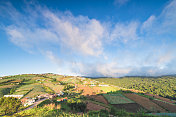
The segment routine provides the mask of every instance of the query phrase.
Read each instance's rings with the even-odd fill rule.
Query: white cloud
[[[147,30],[150,26],[151,28],[153,24],[156,19],[157,18],[153,15],[151,16],[143,23],[141,29],[142,27],[142,31],[145,30]]]
[[[113,40],[120,40],[124,42],[126,42],[130,40],[137,40],[138,38],[137,33],[138,23],[136,22],[132,22],[126,25],[124,24],[118,24],[118,23],[116,24],[114,29],[110,35],[110,39]]]
[[[46,54],[46,58],[47,56],[52,62],[57,64],[59,67],[62,63],[63,65],[63,61],[54,55],[52,51],[46,51],[45,56]]]
[[[59,14],[52,12],[48,9],[38,8],[36,12],[32,14],[29,13],[28,16],[24,16],[17,11],[13,14],[20,14],[20,17],[16,16],[16,18],[14,15],[13,25],[6,27],[6,31],[9,36],[9,38],[12,42],[18,46],[25,48],[36,48],[34,47],[40,48],[41,44],[50,45],[48,44],[53,44],[53,43],[64,48],[70,49],[74,52],[78,52],[84,54],[84,55],[97,56],[101,55],[103,51],[102,42],[104,32],[104,28],[100,22],[95,19],[90,19],[86,17],[82,16],[77,16],[79,17],[72,16],[72,14],[66,12],[66,13]],[[30,21],[31,21],[30,24],[25,22]],[[38,20],[41,20],[40,23],[38,23]],[[29,18],[33,17],[33,19],[32,20]],[[23,19],[21,17],[27,17]],[[13,9],[15,8],[10,8]],[[35,16],[32,15],[34,14]]]
[[[104,76],[108,76],[112,77],[121,76],[128,74],[131,70],[131,68],[122,68],[117,66],[119,65],[115,62],[110,62],[112,63],[102,64],[97,65],[97,72],[102,74]]]
[[[153,34],[155,35],[159,34],[157,35],[165,35],[163,34],[170,35],[176,35],[176,21],[175,23],[176,17],[176,0],[173,0],[169,2],[167,6],[163,9],[162,13],[158,16],[151,15],[143,24],[141,28],[142,31],[146,31],[145,33],[149,35]]]

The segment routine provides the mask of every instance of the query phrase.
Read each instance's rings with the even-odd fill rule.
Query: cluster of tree
[[[176,77],[166,76],[159,78],[148,78],[136,77],[132,77],[116,78],[108,78],[96,79],[99,81],[105,82],[109,84],[115,85],[121,87],[129,89],[134,89],[150,93],[151,94],[155,94],[160,96],[165,97],[172,99],[176,99]]]
[[[111,91],[106,93],[108,94],[112,94],[125,93],[134,93],[132,91],[126,90],[118,90],[116,91]]]
[[[65,91],[75,88],[75,86],[69,85],[65,85],[63,90]]]
[[[14,87],[10,90],[10,94],[12,94],[16,91],[16,87]]]
[[[19,99],[12,97],[3,97],[1,98],[0,99],[0,113],[5,115],[10,114],[12,114],[16,112],[21,108],[19,107],[22,107],[21,101]]]
[[[62,85],[67,85],[68,83],[61,81],[58,82]]]
[[[67,102],[71,109],[76,111],[79,112],[85,112],[86,108],[86,104],[81,100],[80,99],[72,98],[73,99],[69,99]]]
[[[4,97],[2,96],[5,95],[9,93],[11,89],[12,88],[0,88],[0,97]]]
[[[57,81],[56,78],[54,78],[50,81],[55,82]]]

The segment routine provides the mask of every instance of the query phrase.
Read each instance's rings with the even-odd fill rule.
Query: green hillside
[[[52,116],[57,117],[73,116],[74,117],[96,117],[98,116],[107,117],[111,115],[118,116],[138,117],[153,116],[152,114],[148,115],[148,113],[172,113],[176,112],[176,106],[175,101],[167,98],[163,98],[159,96],[154,98],[152,94],[158,94],[164,97],[167,97],[175,99],[175,90],[176,82],[175,77],[151,78],[126,78],[105,78],[95,79],[87,78],[76,76],[66,76],[55,74],[48,73],[46,74],[26,74],[10,76],[0,77],[0,116],[4,116],[25,117],[29,116],[46,117]],[[4,97],[4,95],[22,95],[22,97],[18,99],[13,97]],[[150,93],[145,94],[137,90],[139,90]],[[31,104],[27,103],[31,100],[35,101]],[[27,102],[24,100],[28,100]],[[12,104],[16,103],[16,105]],[[26,107],[26,103],[28,104]]]
[[[176,99],[176,77],[166,76],[158,78],[151,78],[135,77],[131,77],[115,78],[105,78],[95,79],[98,81],[104,82],[110,84],[121,87],[129,89],[134,89],[150,93],[151,94],[155,94],[172,99]]]

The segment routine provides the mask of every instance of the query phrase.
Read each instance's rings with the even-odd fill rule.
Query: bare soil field
[[[137,93],[143,93],[145,92],[133,89],[127,89],[127,90]]]
[[[176,101],[173,101],[169,99],[162,97],[161,97],[157,95],[149,94],[144,94],[155,98],[156,98],[169,103],[174,103],[172,104],[176,103]]]
[[[87,96],[87,98],[91,99],[91,98],[97,101],[104,103],[104,104],[108,104],[108,101],[103,97],[105,96],[99,95],[90,95],[92,96]]]
[[[140,96],[136,94],[130,93],[126,94],[124,94],[126,97],[134,101],[146,109],[152,112],[167,112],[167,111],[153,102],[147,98]]]
[[[11,83],[18,83],[22,81],[23,80],[18,80],[20,79],[11,81]]]
[[[2,85],[4,86],[0,86],[0,88],[11,88],[17,85]]]
[[[80,92],[82,89],[83,91],[82,95],[97,95],[95,94],[100,93],[100,88],[98,87],[91,87],[84,85],[77,85],[76,91]]]
[[[170,104],[157,100],[153,100],[151,101],[157,104],[167,110],[171,112],[176,112],[176,105]]]
[[[106,110],[106,107],[101,106],[93,103],[91,102],[87,102],[87,110],[97,110],[95,111],[103,109]]]
[[[127,104],[114,104],[112,105],[119,109],[123,109],[127,111],[128,112],[134,112],[134,113],[139,111],[141,109],[145,109],[143,107],[136,103],[131,103]]]

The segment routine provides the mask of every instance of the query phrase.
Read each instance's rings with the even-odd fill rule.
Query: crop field
[[[87,105],[87,110],[97,110],[95,111],[103,109],[106,110],[106,107],[96,104],[92,103],[93,102],[88,102]]]
[[[95,95],[101,92],[100,88],[95,86],[93,87],[85,85],[82,85],[78,84],[76,90],[78,92],[80,92],[82,89],[83,91],[82,95]]]
[[[97,100],[95,101],[101,102],[105,104],[108,104],[107,100],[103,97],[105,96],[99,95],[90,95],[92,96],[88,96],[87,98]]]
[[[119,88],[111,86],[107,87],[100,87],[101,90],[105,93],[112,91],[120,90],[119,89]]]
[[[143,107],[136,103],[130,103],[126,104],[114,104],[112,105],[118,109],[123,109],[127,111],[128,112],[138,112],[140,110],[144,110]]]
[[[95,93],[93,89],[88,86],[87,87],[83,86],[78,86],[78,88],[76,89],[79,93],[82,89],[83,91],[82,95],[95,95]]]
[[[41,94],[45,94],[46,93],[44,89],[41,85],[36,85],[38,84],[34,85],[34,88],[30,90],[32,91],[29,91],[25,97],[34,97]]]
[[[174,103],[172,104],[176,103],[176,101],[173,101],[167,98],[161,97],[157,95],[149,94],[144,94],[155,98],[156,98],[169,103]]]
[[[147,98],[146,98],[142,96],[140,96],[136,94],[128,93],[129,94],[124,94],[126,97],[134,101],[146,109],[152,112],[166,112],[166,110],[156,104]]]
[[[22,87],[17,88],[16,92],[13,94],[18,95],[27,95],[24,97],[33,97],[37,95],[44,94],[45,92],[45,91],[41,84],[39,84],[35,83],[35,84],[20,86]]]
[[[59,92],[62,91],[64,87],[65,86],[61,85],[50,83],[44,83],[45,86],[49,87],[57,93],[61,93]]]
[[[110,104],[124,104],[129,103],[133,103],[135,102],[127,98],[121,94],[103,94],[103,96],[107,99]]]
[[[151,101],[157,104],[170,112],[176,112],[176,105],[172,104],[170,104],[157,100],[153,100]]]
[[[2,85],[4,86],[0,86],[0,90],[2,88],[11,88],[17,86],[15,85]]]

